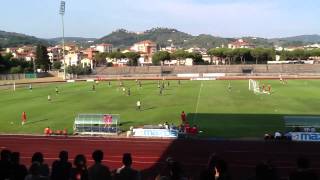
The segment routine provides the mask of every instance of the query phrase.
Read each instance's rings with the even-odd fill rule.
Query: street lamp
[[[63,55],[64,71],[64,81],[66,78],[66,70],[65,55],[65,48],[64,33],[64,22],[65,6],[65,1],[61,1],[60,4],[60,9],[59,14],[61,15],[62,19],[62,41],[63,51]]]

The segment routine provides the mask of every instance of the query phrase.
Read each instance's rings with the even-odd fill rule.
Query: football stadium
[[[46,163],[51,164],[61,150],[67,150],[73,157],[80,152],[88,156],[97,149],[103,149],[107,155],[104,161],[111,169],[121,166],[121,154],[128,152],[132,153],[133,162],[138,170],[142,179],[155,178],[165,167],[174,162],[181,162],[185,176],[194,179],[198,179],[212,153],[217,153],[214,157],[230,163],[228,173],[247,178],[258,163],[268,163],[281,168],[277,177],[286,177],[294,167],[293,159],[301,156],[317,158],[315,150],[317,143],[298,141],[317,141],[318,135],[316,131],[319,121],[319,81],[316,74],[305,76],[303,68],[295,75],[290,75],[280,71],[281,75],[269,74],[239,75],[235,76],[231,73],[211,72],[203,73],[199,68],[168,75],[149,75],[145,73],[122,74],[125,68],[117,67],[113,68],[102,68],[97,74],[65,80],[54,78],[47,78],[4,80],[1,89],[1,129],[2,135],[0,141],[3,149],[9,148],[22,153],[21,161],[26,164],[36,150],[46,154]],[[107,73],[122,70],[117,76]],[[294,68],[302,65],[286,65]],[[186,113],[184,119],[182,113]]]
[[[259,1],[250,3],[246,0],[228,1],[187,0],[119,1],[50,1],[42,2],[34,0],[23,1],[12,0],[1,2],[0,47],[0,180],[318,180],[320,176],[320,41],[317,13],[320,2],[282,1]],[[161,26],[178,26],[180,30]]]

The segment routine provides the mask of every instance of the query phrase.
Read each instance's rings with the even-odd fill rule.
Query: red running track
[[[254,168],[257,163],[262,161],[271,160],[278,170],[281,177],[286,177],[295,167],[295,159],[301,155],[307,156],[311,160],[312,166],[316,171],[320,172],[320,144],[316,143],[273,142],[257,141],[225,141],[203,140],[181,140],[159,139],[124,138],[74,137],[54,137],[32,136],[13,136],[5,135],[0,137],[0,148],[21,152],[21,162],[30,166],[31,157],[33,153],[38,151],[44,153],[45,163],[50,165],[58,157],[58,153],[62,150],[68,150],[71,162],[76,154],[84,154],[87,158],[89,165],[93,163],[91,156],[92,152],[97,149],[103,150],[105,154],[104,162],[111,170],[121,166],[122,153],[130,152],[134,158],[133,167],[137,169],[141,170],[144,179],[150,179],[158,173],[164,166],[166,157],[172,157],[181,162],[186,174],[196,179],[201,169],[205,167],[207,160],[211,153],[216,152],[229,164],[230,171],[234,179],[242,179],[254,174]]]

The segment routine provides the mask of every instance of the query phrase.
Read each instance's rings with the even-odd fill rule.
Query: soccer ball
[[[13,124],[12,120],[10,124],[13,125]]]

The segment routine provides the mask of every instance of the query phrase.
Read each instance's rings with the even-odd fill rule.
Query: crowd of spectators
[[[97,150],[92,153],[92,159],[94,160],[94,164],[88,168],[87,161],[85,156],[81,154],[76,155],[74,159],[73,165],[69,162],[68,153],[67,151],[61,151],[59,154],[59,158],[53,162],[51,168],[51,172],[49,165],[44,163],[44,158],[42,152],[35,152],[31,159],[31,164],[28,170],[24,164],[20,164],[20,154],[17,152],[12,152],[6,149],[1,151],[0,170],[0,180],[112,180],[110,179],[119,180],[139,180],[141,179],[139,171],[136,170],[131,167],[132,163],[132,158],[130,153],[125,153],[122,160],[123,166],[113,171],[112,171],[106,166],[102,164],[104,154],[101,150]]]
[[[1,150],[0,171],[0,180],[82,180],[138,180],[142,179],[139,171],[132,168],[132,158],[130,153],[124,153],[122,159],[123,166],[112,171],[106,166],[102,164],[104,153],[100,150],[95,150],[92,154],[92,159],[94,160],[94,164],[88,167],[86,157],[79,153],[74,159],[73,166],[68,159],[68,151],[61,151],[58,159],[53,162],[50,170],[49,165],[44,163],[44,159],[43,154],[39,152],[35,152],[32,157],[29,169],[24,165],[20,163],[20,154],[17,152],[11,152],[8,150]],[[230,173],[227,162],[216,154],[212,154],[209,159],[206,167],[202,170],[200,174],[193,176],[193,178],[187,176],[184,171],[180,163],[171,157],[167,158],[165,164],[162,169],[158,169],[158,175],[153,179],[160,180],[189,180],[193,179],[208,180],[232,180],[233,178]],[[277,170],[271,162],[262,162],[257,164],[253,175],[245,180],[318,180],[317,173],[310,167],[310,163],[308,159],[304,157],[299,157],[297,160],[297,167],[287,178],[279,177]]]

